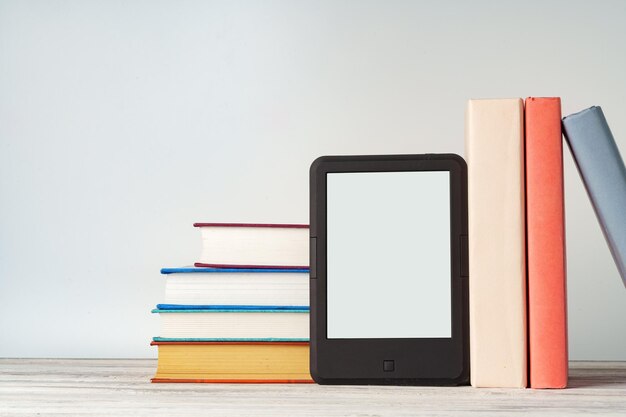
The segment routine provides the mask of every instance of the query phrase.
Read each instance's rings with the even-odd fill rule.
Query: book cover
[[[523,100],[517,99],[504,99],[469,100],[466,111],[466,154],[468,166],[468,217],[470,321],[470,362],[471,384],[476,387],[525,387],[527,383],[526,283],[526,269],[524,177],[524,124]]]
[[[205,306],[209,305],[261,307],[274,306],[278,308],[285,307],[309,307],[309,269],[230,269],[182,267],[184,268],[163,268],[160,272],[166,276],[165,285],[165,298],[163,304],[171,305],[170,309],[189,308],[180,306]]]
[[[159,313],[162,312],[170,312],[178,310],[209,311],[234,312],[250,311],[253,312],[266,312],[289,311],[300,311],[309,312],[309,306],[295,306],[273,305],[199,305],[169,304],[157,304],[156,308],[153,312]]]
[[[176,342],[154,341],[150,344],[158,347],[158,363],[156,375],[151,382],[166,382],[189,383],[197,382],[216,383],[313,383],[309,371],[309,343],[305,342]]]
[[[309,342],[309,338],[175,338],[157,337],[153,337],[153,342]]]
[[[562,121],[564,133],[575,162],[588,194],[608,245],[624,284],[626,287],[626,169],[615,141],[602,110],[598,105],[580,112],[564,117]]]
[[[529,383],[531,388],[563,388],[567,386],[568,372],[566,280],[563,161],[563,143],[561,131],[561,98],[526,98],[525,109],[527,244],[529,367]]]
[[[173,306],[176,308],[167,308],[171,305],[158,304],[156,308],[151,311],[153,313],[189,313],[193,314],[202,313],[275,313],[309,313],[309,307],[289,306],[218,306],[214,305],[204,306],[197,306],[193,305],[187,306]],[[165,308],[158,307],[160,306],[165,307]]]
[[[309,226],[302,224],[267,224],[245,223],[194,223],[194,227],[198,227],[201,231],[203,244],[202,252],[199,261],[194,264],[198,267],[233,268],[309,269],[308,249],[309,239]]]
[[[204,308],[195,308],[155,309],[151,312],[160,314],[160,320],[161,328],[159,337],[173,339],[309,339],[309,308],[304,308],[260,306],[253,307],[243,306],[201,306]]]

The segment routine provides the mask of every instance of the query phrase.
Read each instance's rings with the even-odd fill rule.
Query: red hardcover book
[[[559,98],[526,98],[525,117],[526,145],[526,173],[528,309],[530,388],[563,388],[567,386],[568,370],[565,241],[563,171],[561,121],[561,107]]]
[[[231,268],[305,269],[309,269],[309,226],[302,224],[261,224],[239,223],[195,223],[194,227],[200,228],[202,234],[203,248],[199,261],[194,264],[198,267]]]

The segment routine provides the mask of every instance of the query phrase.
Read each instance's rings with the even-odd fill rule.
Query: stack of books
[[[469,100],[466,113],[466,154],[468,165],[470,332],[470,352],[471,383],[477,387],[504,387],[565,388],[568,376],[566,279],[562,133],[564,133],[619,270],[626,285],[626,170],[601,108],[593,107],[562,119],[560,98],[529,98],[524,102],[521,98]]]
[[[166,278],[165,302],[152,311],[161,317],[161,334],[153,339],[152,344],[158,347],[158,368],[152,382],[219,382],[256,383],[279,382],[312,382],[309,372],[309,329],[308,250],[309,230],[307,225],[196,223],[202,234],[203,246],[201,258],[193,267],[161,269]]]

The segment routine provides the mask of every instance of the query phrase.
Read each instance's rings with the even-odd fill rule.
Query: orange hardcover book
[[[567,386],[568,370],[565,239],[562,142],[561,123],[561,105],[560,98],[531,98],[526,98],[525,120],[526,142],[526,183],[527,229],[528,310],[529,342],[529,379],[531,388],[563,388]]]
[[[172,342],[154,341],[150,344],[159,346],[157,373],[151,382],[200,383],[313,383],[309,371],[309,342],[230,342],[226,341],[210,342]]]

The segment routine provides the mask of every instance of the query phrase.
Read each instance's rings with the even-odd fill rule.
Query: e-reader
[[[452,154],[425,154],[421,155],[354,156],[323,156],[313,162],[310,172],[310,370],[314,381],[323,384],[462,385],[469,381],[467,200],[467,166],[462,157]]]

